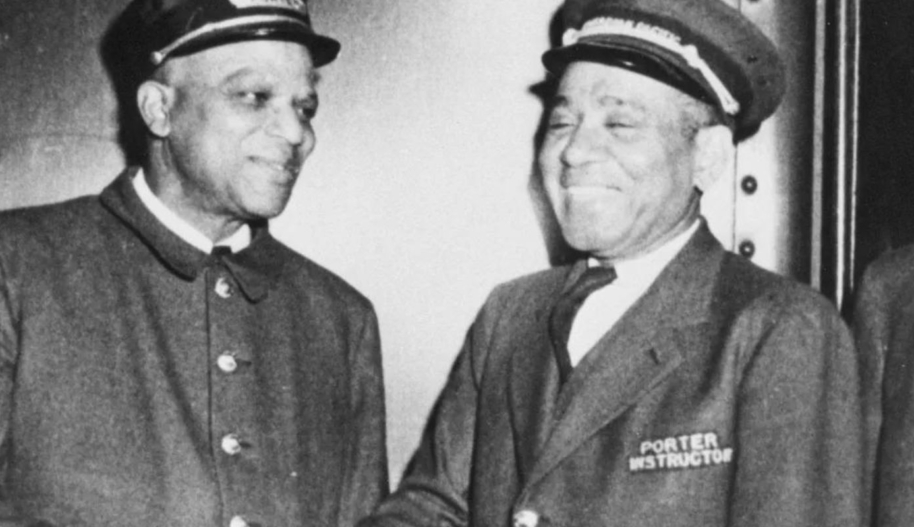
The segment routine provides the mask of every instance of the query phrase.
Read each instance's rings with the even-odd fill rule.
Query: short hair
[[[678,105],[681,109],[681,128],[682,132],[687,139],[692,140],[702,128],[724,124],[727,125],[730,120],[725,116],[719,107],[697,99],[680,91],[678,94]]]

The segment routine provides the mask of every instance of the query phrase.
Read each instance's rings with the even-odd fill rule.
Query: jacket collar
[[[100,195],[101,203],[114,215],[130,227],[166,267],[185,280],[195,280],[204,268],[221,262],[230,271],[246,298],[252,302],[258,302],[267,296],[270,289],[282,273],[287,257],[282,245],[270,235],[266,221],[251,224],[253,242],[245,249],[232,255],[209,255],[190,245],[159,222],[141,201],[132,184],[132,179],[137,172],[138,167],[130,167],[123,172]]]
[[[716,273],[695,273],[695,269],[699,269],[703,266],[717,267],[724,252],[722,247],[710,231],[704,218],[700,218],[700,224],[692,237],[666,267],[661,272],[642,297],[632,307],[631,312],[640,307],[652,325],[661,324],[668,327],[687,325],[699,322],[708,313],[707,306],[710,302]],[[573,287],[587,268],[587,260],[579,260],[569,268],[561,294]],[[666,308],[666,302],[651,301],[657,297],[664,299],[682,299],[682,305],[692,305],[693,309],[673,311]],[[547,308],[547,312],[551,311],[556,296]]]

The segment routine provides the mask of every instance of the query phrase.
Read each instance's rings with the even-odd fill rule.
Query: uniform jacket
[[[869,424],[869,442],[876,450],[875,466],[874,525],[882,527],[908,527],[914,524],[914,246],[886,254],[867,269],[858,292],[854,316],[855,333],[862,359],[866,391],[866,405]]]
[[[723,250],[704,224],[650,288],[575,368],[564,385],[559,384],[558,366],[548,334],[548,317],[557,298],[585,268],[581,265],[552,269],[496,287],[475,321],[401,485],[365,525],[471,526],[620,526],[649,527],[860,526],[862,521],[861,417],[855,356],[849,334],[832,305],[806,288],[765,271]]]
[[[128,527],[226,526],[238,515],[252,526],[269,527],[353,525],[387,490],[382,378],[377,323],[371,304],[342,280],[276,241],[262,224],[253,226],[253,244],[235,255],[209,256],[191,247],[161,225],[138,200],[127,171],[97,197],[87,197],[56,205],[0,213],[0,510],[10,526],[41,519],[55,526]]]

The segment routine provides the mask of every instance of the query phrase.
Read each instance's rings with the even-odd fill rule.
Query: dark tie
[[[568,340],[574,318],[584,301],[590,294],[614,281],[617,275],[613,267],[596,266],[586,269],[571,288],[562,295],[556,303],[550,317],[550,334],[558,362],[561,382],[565,382],[573,369],[567,347]]]
[[[216,257],[222,257],[231,256],[233,253],[232,249],[229,246],[219,245],[213,247],[211,254]]]

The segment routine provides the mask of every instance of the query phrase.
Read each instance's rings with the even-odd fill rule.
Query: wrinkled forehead
[[[160,67],[167,76],[193,83],[214,83],[242,77],[262,77],[281,82],[312,84],[317,81],[317,74],[308,48],[299,43],[285,41],[263,40],[254,40],[231,43],[205,49],[192,54],[171,58]]]

